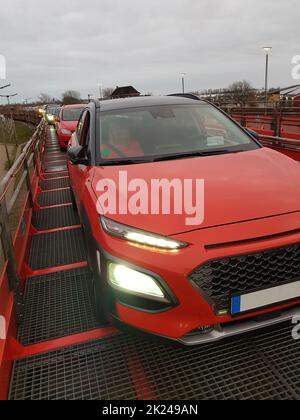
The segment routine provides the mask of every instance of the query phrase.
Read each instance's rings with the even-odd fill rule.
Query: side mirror
[[[253,130],[248,128],[246,128],[246,131],[253,137],[257,140],[261,139],[260,138],[259,134]]]
[[[83,165],[88,166],[89,162],[89,160],[86,153],[86,147],[80,146],[73,146],[75,147],[71,147],[68,151],[68,156],[73,165]]]

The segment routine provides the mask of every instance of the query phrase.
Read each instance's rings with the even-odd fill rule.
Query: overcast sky
[[[102,0],[9,0],[0,11],[0,53],[7,59],[7,81],[14,85],[4,92],[19,93],[19,99],[36,98],[42,91],[58,98],[65,89],[79,90],[84,98],[88,93],[98,95],[98,84],[102,83],[105,88],[131,84],[143,93],[152,92],[156,94],[180,91],[180,72],[186,72],[187,91],[226,87],[234,80],[248,79],[255,87],[264,87],[264,52],[260,49],[264,45],[273,45],[273,50],[270,65],[270,85],[275,86],[287,86],[295,83],[291,75],[291,56],[300,54],[300,11],[299,0]]]

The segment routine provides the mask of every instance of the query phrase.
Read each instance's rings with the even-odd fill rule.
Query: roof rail
[[[99,100],[97,99],[90,99],[89,103],[94,103],[96,108],[96,109],[100,109],[101,105]]]
[[[203,98],[196,94],[192,93],[177,93],[173,94],[166,95],[168,96],[179,97],[183,97],[189,99],[200,101],[207,103],[217,108],[218,108],[215,104],[205,98]]]
[[[183,97],[189,99],[198,100],[198,101],[202,100],[198,95],[191,93],[177,93],[173,94],[168,94],[167,96]]]

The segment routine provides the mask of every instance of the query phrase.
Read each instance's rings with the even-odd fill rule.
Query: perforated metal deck
[[[100,326],[96,319],[94,302],[91,296],[92,284],[92,274],[88,268],[81,268],[81,269],[65,271],[46,275],[29,279],[26,283],[24,298],[25,303],[24,316],[24,321],[20,326],[18,338],[21,343],[26,346],[67,336],[95,329]]]
[[[54,179],[69,176],[68,172],[66,170],[65,172],[57,173],[52,173],[54,174],[48,173],[43,175],[43,177],[45,180],[50,179]]]
[[[56,207],[48,209],[42,209],[33,213],[32,223],[35,228],[39,230],[47,230],[61,228],[63,227],[80,225],[80,221],[79,218],[78,213],[74,211],[72,205],[67,205],[69,206]]]
[[[70,182],[69,178],[61,178],[59,179],[54,179],[42,181],[40,184],[41,188],[43,191],[60,189],[69,188],[70,186]]]
[[[71,229],[51,233],[35,235],[32,238],[29,255],[28,264],[31,269],[37,270],[68,265],[86,261],[86,253],[82,230],[83,229]]]
[[[244,337],[233,341],[195,348],[174,347],[153,343],[121,334],[86,344],[78,345],[16,362],[15,365],[10,399],[48,399],[55,400],[66,399],[71,400],[80,399],[119,400],[136,399],[177,400],[245,400],[250,399],[267,400],[300,400],[299,376],[300,362],[300,344],[291,338],[291,325],[284,325],[271,331],[266,335],[260,332],[253,335],[249,338]]]
[[[38,204],[43,207],[50,206],[54,206],[63,204],[67,204],[72,202],[71,192],[69,188],[68,190],[45,192],[40,193],[38,197]]]

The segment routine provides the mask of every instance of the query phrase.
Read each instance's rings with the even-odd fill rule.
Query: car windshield
[[[55,106],[51,106],[53,107],[47,107],[47,114],[52,115],[56,115],[59,109],[59,107]]]
[[[124,163],[134,158],[143,162],[147,159],[151,161],[161,158],[179,158],[188,155],[214,154],[236,152],[256,149],[260,146],[249,136],[220,111],[208,104],[199,104],[195,105],[174,105],[143,107],[136,109],[117,110],[112,112],[103,112],[100,121],[101,132],[100,149],[100,163],[104,164],[109,162],[110,164],[124,160]]]
[[[84,108],[67,108],[63,110],[62,120],[65,121],[78,121],[82,112]]]

